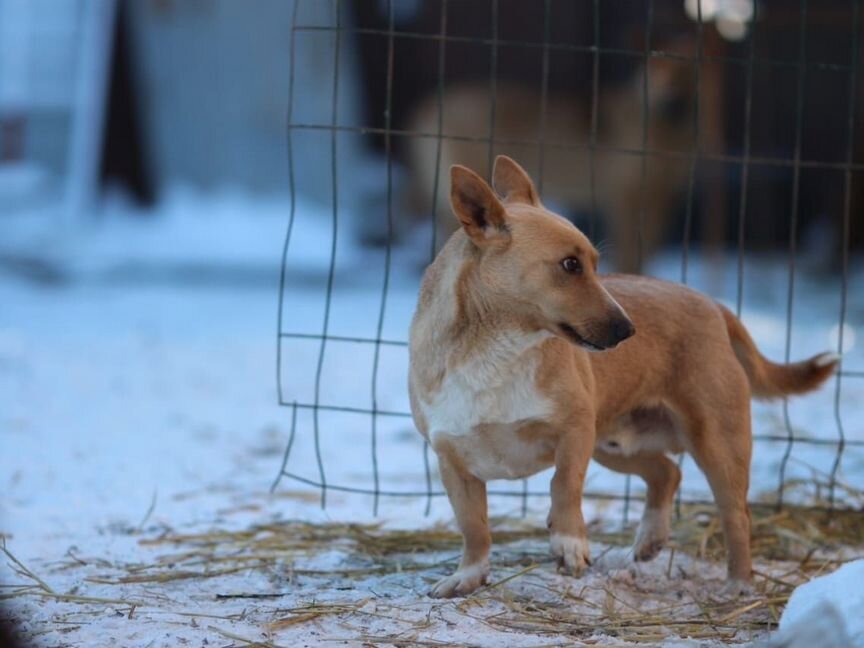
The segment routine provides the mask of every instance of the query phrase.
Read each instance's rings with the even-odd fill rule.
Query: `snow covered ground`
[[[573,641],[536,630],[495,627],[491,619],[504,611],[499,601],[467,605],[423,598],[427,583],[447,571],[455,553],[448,550],[404,557],[406,562],[430,567],[352,579],[344,570],[369,566],[349,547],[325,541],[318,551],[298,550],[294,560],[202,579],[109,583],[159,561],[185,569],[189,545],[141,544],[142,540],[214,530],[238,532],[257,524],[283,525],[292,520],[312,522],[372,522],[372,497],[328,491],[326,511],[319,507],[319,492],[285,478],[270,495],[291,430],[291,408],[280,407],[275,383],[278,266],[289,205],[230,194],[213,197],[178,192],[161,208],[155,222],[113,202],[92,226],[73,230],[53,225],[47,212],[0,220],[0,528],[8,551],[46,584],[41,594],[16,589],[34,581],[8,558],[0,566],[0,597],[8,596],[6,612],[40,646],[225,646],[266,639],[275,645],[298,646],[366,637],[409,637],[484,645],[535,645]],[[619,611],[636,604],[660,606],[705,593],[719,577],[718,566],[678,556],[682,570],[670,581],[667,555],[638,570],[604,558],[581,583],[595,594],[578,594],[602,609],[609,595],[625,601],[606,603]],[[330,246],[329,214],[300,203],[290,252],[282,332],[316,334],[321,328]],[[358,249],[344,227],[339,240],[329,333],[349,337],[376,337],[381,309],[384,251]],[[367,414],[320,412],[320,447],[328,483],[362,488],[372,487],[372,420]],[[782,359],[785,342],[786,268],[779,260],[747,259],[743,318],[768,356]],[[838,282],[801,273],[796,281],[792,354],[796,358],[835,347],[840,295]],[[371,405],[374,346],[329,342],[322,367],[320,402],[363,409]],[[375,430],[381,489],[426,491],[422,446],[408,418],[380,417]],[[383,338],[404,341],[419,279],[417,250],[395,251],[382,331]],[[283,401],[313,402],[319,347],[317,340],[283,340]],[[837,440],[834,382],[818,394],[790,403],[789,414],[796,435]],[[379,515],[388,528],[428,529],[451,515],[444,498],[434,498],[428,515],[423,498],[381,498]],[[407,413],[404,346],[381,347],[376,394],[378,409]],[[844,366],[849,371],[864,371],[864,274],[859,270],[850,281]],[[785,478],[823,479],[833,466],[836,448],[793,445]],[[864,379],[849,377],[840,386],[839,409],[846,439],[864,441]],[[296,433],[287,471],[318,481],[311,412],[298,409]],[[502,586],[518,600],[537,599],[548,607],[562,603],[547,594],[563,582],[543,565]],[[757,443],[751,496],[776,489],[785,441]],[[540,561],[546,548],[534,540],[500,549],[493,579],[519,573],[524,556]],[[787,437],[781,403],[755,405],[756,433]],[[837,475],[860,492],[864,448],[847,445]],[[696,285],[722,287],[712,293],[734,300],[734,272],[717,279],[694,260],[690,278]],[[521,498],[492,498],[492,514],[512,518],[500,527],[521,526]],[[587,505],[587,518],[618,526],[621,508],[596,499]],[[623,493],[624,479],[592,468],[589,488],[599,492]],[[362,611],[311,618],[299,610],[312,604],[362,606]],[[686,462],[685,495],[708,496],[702,476]],[[528,497],[526,524],[543,527],[545,498]],[[674,254],[657,262],[653,272],[677,279],[680,259]],[[549,475],[532,478],[529,490],[544,493]],[[606,635],[600,630],[577,635],[584,641]],[[494,486],[519,491],[521,483]]]

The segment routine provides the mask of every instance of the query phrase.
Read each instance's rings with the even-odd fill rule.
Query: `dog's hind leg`
[[[456,458],[451,459],[445,449],[436,447],[440,474],[456,517],[458,525],[463,536],[463,554],[459,567],[455,573],[439,581],[429,593],[434,597],[450,597],[467,595],[487,582],[489,571],[489,554],[491,543],[491,536],[488,524],[487,497],[486,484],[461,468]]]
[[[746,591],[746,584],[750,581],[752,568],[750,545],[751,520],[747,499],[752,443],[750,429],[750,400],[744,400],[736,408],[727,403],[725,409],[704,406],[688,416],[691,432],[687,440],[688,450],[707,478],[719,510],[728,553],[728,594]]]
[[[645,481],[647,488],[645,509],[634,542],[633,552],[635,561],[647,561],[655,558],[667,543],[670,529],[671,509],[674,495],[680,483],[681,473],[677,465],[662,453],[642,453],[630,456],[626,456],[611,454],[600,449],[595,449],[594,459],[604,466],[617,472],[637,475]]]

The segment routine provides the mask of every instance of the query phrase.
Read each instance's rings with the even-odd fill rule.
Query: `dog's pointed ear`
[[[474,243],[481,246],[509,235],[504,207],[490,186],[476,173],[461,165],[453,165],[450,170],[451,178],[451,190],[450,197],[452,209],[465,231]]]
[[[524,169],[510,157],[503,155],[498,155],[495,160],[493,174],[493,185],[497,193],[503,196],[506,201],[524,203],[536,206],[541,206],[538,194],[530,177]]]

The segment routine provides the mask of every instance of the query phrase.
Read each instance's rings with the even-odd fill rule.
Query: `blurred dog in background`
[[[592,98],[549,93],[544,102],[540,88],[502,81],[496,89],[493,112],[489,82],[465,82],[445,89],[440,100],[436,91],[419,102],[407,124],[408,131],[434,135],[410,138],[405,154],[412,185],[410,193],[415,214],[426,218],[434,208],[438,248],[445,242],[456,226],[449,214],[447,171],[452,164],[462,164],[488,176],[494,155],[503,154],[519,159],[539,180],[538,185],[549,201],[571,216],[597,214],[602,218],[609,250],[616,270],[637,273],[661,244],[689,183],[690,163],[686,156],[694,146],[696,75],[692,60],[652,57],[624,81],[598,91],[595,121],[592,117]],[[677,153],[681,155],[648,155],[643,158],[642,149]],[[439,183],[434,187],[437,160]]]

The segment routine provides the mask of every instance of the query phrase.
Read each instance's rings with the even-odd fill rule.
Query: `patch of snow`
[[[846,564],[830,574],[818,577],[800,586],[793,592],[781,617],[779,626],[778,643],[771,645],[798,647],[817,645],[840,648],[864,648],[864,558]],[[805,643],[807,637],[815,642]]]

